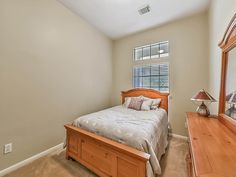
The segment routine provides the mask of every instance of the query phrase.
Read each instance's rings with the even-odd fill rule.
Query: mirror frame
[[[219,46],[222,50],[222,56],[221,75],[221,83],[220,87],[219,104],[219,120],[235,133],[236,133],[236,121],[225,114],[225,107],[226,87],[226,80],[228,65],[228,52],[232,50],[234,47],[236,50],[236,14],[235,14],[229,24],[222,40],[219,44]]]

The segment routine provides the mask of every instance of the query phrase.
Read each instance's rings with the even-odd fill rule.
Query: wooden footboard
[[[102,177],[146,177],[146,164],[150,157],[150,155],[141,151],[135,149],[100,136],[89,132],[71,125],[65,125],[67,132],[67,144],[66,155],[67,159],[73,158],[74,160],[78,161],[85,166],[98,175]]]

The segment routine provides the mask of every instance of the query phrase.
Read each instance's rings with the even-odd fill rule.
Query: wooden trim
[[[223,38],[219,44],[218,44],[220,48],[221,48],[223,49],[228,42],[228,39],[229,41],[231,35],[235,28],[236,22],[236,15],[235,13],[229,24],[224,34]]]
[[[227,59],[227,53],[223,52],[222,55],[222,60],[221,75],[221,83],[220,87],[219,106],[219,114],[220,114],[224,113],[225,107],[225,101],[224,103],[225,97],[225,91],[226,77],[227,69],[226,65],[227,67],[227,62],[226,57]]]
[[[225,114],[225,105],[226,85],[226,81],[228,61],[228,52],[233,49],[236,45],[236,13],[231,20],[223,37],[223,38],[219,44],[219,46],[222,50],[222,58],[221,77],[221,81],[219,99],[219,118],[221,122],[234,132],[236,133],[236,121],[229,117]]]
[[[169,93],[162,93],[156,90],[143,88],[134,88],[136,89],[132,89],[127,91],[122,91],[121,93],[122,99],[122,103],[124,103],[125,99],[125,97],[134,97],[141,96],[141,95],[146,97],[154,99],[157,98],[161,98],[161,102],[160,107],[166,110],[168,114],[168,99]]]
[[[220,119],[219,120],[230,129],[235,133],[236,133],[236,127],[235,129],[236,125],[236,121],[231,118],[225,114],[220,114],[219,117],[220,115]]]

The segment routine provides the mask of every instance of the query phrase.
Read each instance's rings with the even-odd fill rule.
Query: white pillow
[[[154,99],[143,96],[141,97],[145,100],[151,100],[152,102],[151,107],[150,105],[150,109],[154,110],[158,108],[159,108],[161,101],[161,99],[160,98]]]
[[[159,98],[157,99],[152,99],[153,101],[152,106],[157,105],[155,106],[159,106],[161,102],[161,99]]]
[[[131,97],[127,97],[126,96],[125,101],[123,105],[124,105],[127,109],[131,101]]]
[[[141,110],[147,111],[151,110],[151,105],[152,107],[153,100],[149,99],[143,99],[143,104],[142,102]]]

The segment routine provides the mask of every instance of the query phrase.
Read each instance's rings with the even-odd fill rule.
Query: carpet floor
[[[86,168],[75,161],[69,160],[69,161],[65,159],[65,151],[51,155],[49,155],[41,158],[25,166],[20,168],[13,172],[9,174],[3,177],[98,177],[96,175]],[[187,142],[181,139],[173,138],[169,138],[169,146],[166,153],[161,160],[162,175],[159,177],[187,177],[187,172],[185,158],[188,151],[188,147]]]

